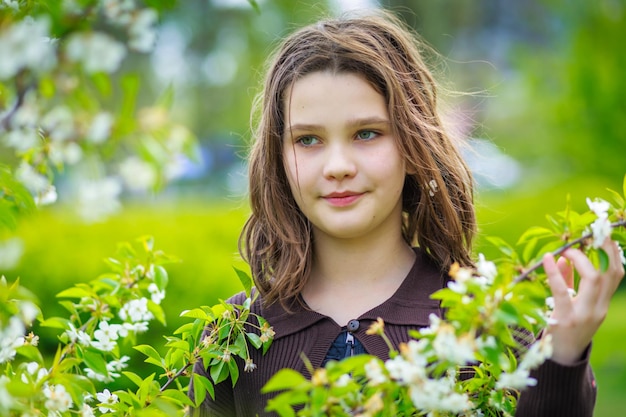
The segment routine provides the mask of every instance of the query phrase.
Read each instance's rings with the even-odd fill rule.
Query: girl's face
[[[401,197],[405,178],[405,165],[391,132],[391,126],[384,97],[359,76],[351,73],[334,73],[321,71],[309,74],[296,81],[286,95],[284,106],[286,120],[283,135],[283,158],[291,191],[300,209],[312,224],[316,240],[324,236],[339,239],[350,239],[401,235],[402,213]]]

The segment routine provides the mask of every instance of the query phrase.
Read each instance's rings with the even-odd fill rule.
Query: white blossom
[[[30,326],[35,319],[39,314],[40,310],[36,305],[29,301],[22,301],[19,303],[19,307],[20,315],[22,320],[25,324]]]
[[[75,135],[74,118],[71,110],[66,106],[56,106],[42,117],[41,122],[41,126],[49,135],[52,140],[61,142],[66,140]]]
[[[337,387],[345,387],[352,381],[352,377],[348,374],[343,374],[336,380],[334,385]]]
[[[88,140],[94,143],[99,144],[105,142],[109,138],[114,119],[110,113],[106,112],[99,112],[93,119],[87,135]]]
[[[467,292],[467,287],[465,283],[463,282],[453,281],[449,281],[447,285],[450,290],[459,294],[466,294]]]
[[[56,202],[58,198],[58,194],[54,185],[50,184],[47,189],[43,191],[36,195],[34,199],[35,203],[39,206],[43,206],[52,204]]]
[[[90,335],[85,332],[81,330],[77,330],[71,322],[70,325],[70,329],[65,332],[69,336],[71,343],[78,343],[83,346],[87,346],[91,345],[91,339]]]
[[[95,32],[91,33],[78,33],[71,36],[67,43],[67,55],[73,61],[81,63],[86,72],[90,73],[101,72],[111,73],[117,70],[126,54],[126,50],[123,44],[117,41],[108,35],[100,32]]]
[[[133,323],[152,320],[154,318],[152,314],[148,309],[147,304],[148,300],[144,297],[140,299],[135,299],[128,302],[120,309],[119,315],[121,319],[125,321],[129,319]]]
[[[35,170],[31,165],[26,162],[22,161],[18,167],[15,173],[15,178],[27,187],[32,193],[36,194],[41,193],[47,190],[50,184],[49,179],[40,173]]]
[[[20,153],[25,152],[30,149],[35,147],[39,141],[39,135],[37,131],[33,128],[18,128],[9,131],[4,134],[3,141],[5,145],[14,149]]]
[[[595,248],[599,248],[604,242],[607,238],[611,236],[612,229],[611,224],[608,218],[599,217],[590,225],[593,237],[593,241],[592,246]]]
[[[150,164],[135,156],[129,157],[120,164],[119,171],[120,175],[129,189],[136,191],[146,190],[152,187],[156,183],[157,177],[157,173],[154,167]]]
[[[548,334],[534,343],[524,355],[518,367],[529,370],[536,368],[552,356],[553,350],[551,335]]]
[[[22,321],[19,317],[13,316],[9,318],[9,325],[5,328],[0,328],[0,364],[6,362],[13,360],[16,354],[16,349],[24,345],[24,337],[25,327]]]
[[[135,14],[128,30],[129,36],[129,46],[134,49],[140,52],[148,52],[153,49],[156,39],[156,26],[158,16],[157,13],[154,9],[149,8],[140,10]]]
[[[13,396],[7,391],[6,386],[12,381],[5,375],[0,375],[0,410],[7,410],[11,408],[13,404]]]
[[[379,361],[375,359],[371,359],[368,363],[365,364],[365,369],[366,375],[369,380],[369,383],[374,386],[387,382],[387,378],[384,373],[383,369],[380,365]]]
[[[493,281],[497,274],[497,269],[494,263],[486,260],[484,255],[480,252],[478,261],[476,267],[478,274],[483,277],[487,278],[489,284],[493,283]]]
[[[104,389],[104,391],[96,394],[97,400],[102,404],[98,407],[101,413],[106,413],[116,411],[112,408],[106,406],[115,405],[118,401],[118,397],[116,394],[112,394],[108,389]]]
[[[122,188],[118,180],[111,177],[98,180],[84,181],[78,184],[78,212],[85,221],[90,222],[96,222],[118,211],[121,206],[119,199],[119,195],[121,194]]]
[[[94,411],[93,411],[92,407],[85,403],[84,403],[82,407],[81,406],[80,415],[82,417],[95,417]]]
[[[59,165],[65,165],[63,164],[73,165],[77,163],[82,159],[83,153],[82,148],[76,142],[51,142],[49,145],[49,157],[52,162]]]
[[[25,68],[37,71],[44,71],[52,67],[55,62],[55,56],[52,42],[45,40],[49,38],[49,30],[50,24],[47,18],[41,17],[37,19],[27,18],[16,22],[3,28],[0,32],[0,74],[0,80],[5,80],[13,77],[21,70]]]
[[[419,385],[409,387],[409,395],[416,408],[424,410],[449,412],[454,413],[460,413],[471,408],[471,403],[468,398],[467,394],[462,394],[455,391],[455,383],[452,378],[447,377],[436,379],[428,379],[421,381]]]
[[[521,368],[517,368],[514,372],[511,373],[503,372],[500,376],[496,384],[495,388],[498,389],[508,388],[521,390],[529,386],[533,386],[537,384],[537,380],[529,376],[529,370]]]
[[[474,360],[474,339],[468,336],[456,337],[453,326],[448,325],[441,325],[432,344],[439,358],[459,365],[466,364]]]
[[[90,368],[86,367],[84,370],[86,377],[92,380],[108,383],[113,381],[113,378],[104,375],[96,372]]]
[[[142,333],[147,331],[148,329],[148,324],[150,324],[146,321],[142,321],[138,322],[132,323],[125,322],[127,323],[123,323],[123,327],[130,331],[137,333]]]
[[[161,302],[165,297],[165,290],[161,291],[155,283],[151,283],[148,287],[148,290],[151,294],[151,300],[156,304],[160,304]]]
[[[115,340],[119,339],[118,328],[121,327],[119,324],[109,324],[109,322],[103,319],[98,325],[98,329],[93,333],[93,337],[94,337],[98,340],[104,340],[108,339],[111,340]]]
[[[419,330],[420,334],[425,336],[435,334],[438,330],[441,324],[441,318],[432,312],[430,315],[429,313],[429,319],[430,325]]]
[[[608,211],[610,207],[609,203],[601,199],[596,199],[592,201],[591,199],[587,198],[586,201],[588,206],[591,211],[595,213],[598,218],[608,218]]]
[[[5,270],[11,270],[17,266],[22,256],[24,249],[24,245],[21,239],[16,237],[14,237],[0,242],[0,269]]]
[[[39,363],[35,362],[30,362],[25,364],[26,374],[22,374],[21,379],[24,383],[29,383],[28,379],[27,374],[35,377],[34,379],[35,383],[40,381],[48,375],[48,369],[40,367]]]
[[[19,9],[19,4],[18,0],[3,0],[2,4],[0,4],[0,9],[5,8],[9,8],[15,11],[18,11]]]
[[[71,408],[73,404],[72,398],[63,385],[58,384],[54,385],[46,386],[43,391],[45,398],[46,396],[45,406],[48,410],[53,411],[64,412]]]
[[[92,340],[91,342],[91,346],[98,350],[105,352],[109,352],[114,350],[117,344],[114,340],[104,338],[100,340]]]
[[[125,355],[118,360],[115,360],[110,362],[106,364],[107,369],[109,372],[113,372],[120,371],[127,368],[127,363],[130,359],[130,357]]]
[[[101,3],[105,16],[114,23],[120,25],[127,25],[131,18],[131,12],[136,8],[134,0],[102,0]]]

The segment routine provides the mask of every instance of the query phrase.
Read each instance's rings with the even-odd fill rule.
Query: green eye
[[[372,131],[362,131],[357,134],[357,136],[358,138],[364,140],[369,140],[373,139],[377,136],[376,132]]]
[[[306,136],[299,138],[298,141],[301,144],[305,146],[311,146],[317,143],[317,139],[315,137],[311,136]]]

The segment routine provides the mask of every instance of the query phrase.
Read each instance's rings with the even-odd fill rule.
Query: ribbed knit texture
[[[258,350],[251,350],[251,358],[258,368],[251,372],[243,372],[243,362],[237,358],[240,371],[239,380],[233,389],[230,379],[216,385],[214,402],[208,395],[202,406],[192,412],[192,416],[247,417],[276,415],[264,411],[267,402],[276,394],[262,394],[261,389],[272,376],[282,368],[290,368],[310,377],[301,358],[302,353],[310,360],[314,368],[320,367],[333,342],[343,329],[331,319],[318,313],[301,308],[289,315],[277,303],[264,309],[258,298],[251,310],[268,320],[275,332],[275,339],[265,356]],[[442,315],[437,301],[430,299],[430,294],[444,286],[444,277],[437,267],[422,253],[416,249],[417,256],[415,264],[402,284],[393,296],[382,304],[359,317],[360,327],[353,333],[362,343],[367,352],[384,360],[388,358],[389,349],[381,337],[365,334],[368,328],[379,316],[385,321],[385,333],[396,347],[409,340],[408,330],[429,326],[429,314]],[[531,375],[538,380],[537,386],[523,392],[519,400],[516,417],[592,417],[596,396],[595,383],[588,363],[589,348],[580,362],[572,366],[564,366],[548,361]],[[228,301],[233,304],[242,304],[246,295],[240,292]],[[194,368],[194,372],[209,377],[200,362]],[[532,336],[526,334],[519,337],[525,345],[533,342]],[[193,399],[193,386],[189,393]]]

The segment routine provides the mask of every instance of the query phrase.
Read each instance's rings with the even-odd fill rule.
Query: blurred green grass
[[[70,208],[61,206],[41,211],[22,221],[17,232],[25,242],[25,253],[18,268],[13,271],[2,271],[10,281],[20,275],[22,284],[37,294],[46,317],[66,314],[57,303],[55,294],[78,282],[87,282],[108,270],[102,259],[114,255],[118,242],[131,241],[142,235],[152,235],[155,239],[155,246],[167,253],[181,258],[182,262],[166,266],[171,278],[163,305],[167,320],[167,329],[154,322],[148,334],[140,336],[139,343],[148,343],[158,349],[163,347],[163,334],[168,334],[185,321],[177,317],[181,311],[203,305],[210,305],[242,289],[232,267],[248,270],[237,254],[237,239],[248,213],[247,204],[228,201],[193,199],[176,201],[155,199],[137,204],[127,204],[123,212],[102,223],[87,225],[75,219]],[[486,243],[485,236],[496,235],[512,243],[530,225],[545,225],[545,214],[564,209],[567,197],[566,185],[525,193],[518,190],[514,193],[504,192],[479,195],[478,214],[481,227],[476,250],[490,255],[494,250]],[[626,350],[623,346],[626,336],[626,291],[621,291],[613,300],[610,313],[595,339],[592,354],[592,362],[598,380],[599,392],[596,416],[615,416],[626,410]],[[606,197],[598,183],[591,180],[578,183],[571,195],[572,207],[577,210],[585,210],[585,197]],[[56,347],[56,333],[43,329],[36,329],[42,338],[42,344],[51,355]],[[142,373],[155,371],[135,356],[132,364]]]

